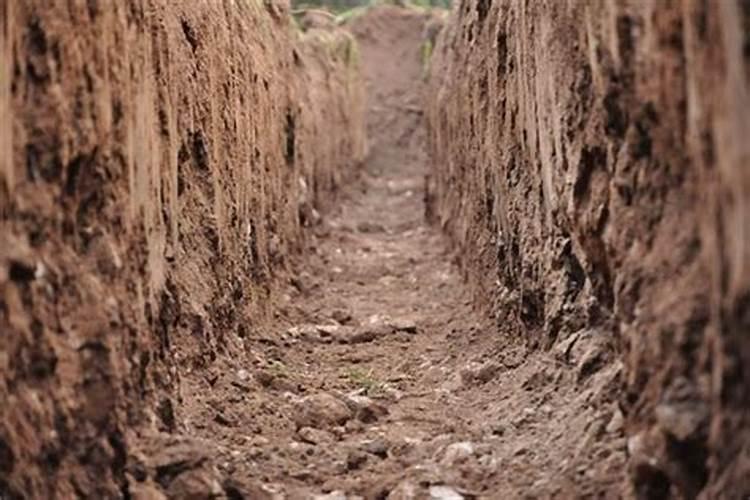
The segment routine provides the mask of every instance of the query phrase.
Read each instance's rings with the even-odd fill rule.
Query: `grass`
[[[372,370],[366,371],[358,368],[348,369],[345,375],[350,384],[358,389],[363,390],[366,395],[374,395],[380,393],[384,387],[384,383],[375,377]]]

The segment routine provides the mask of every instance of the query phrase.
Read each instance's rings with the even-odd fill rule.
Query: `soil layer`
[[[473,0],[461,2],[436,47],[429,96],[429,139],[433,170],[428,199],[435,218],[454,238],[477,299],[491,307],[501,332],[515,332],[531,349],[556,347],[585,332],[611,345],[626,367],[619,400],[626,416],[631,476],[638,494],[646,498],[684,497],[739,498],[750,494],[750,424],[748,420],[750,344],[747,340],[750,285],[750,179],[748,142],[742,137],[750,121],[750,101],[747,2],[606,2],[597,6],[586,2]]]

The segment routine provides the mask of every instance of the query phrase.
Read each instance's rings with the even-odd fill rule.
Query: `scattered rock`
[[[387,335],[393,332],[393,329],[381,324],[376,325],[367,325],[356,328],[351,328],[341,327],[342,329],[337,336],[338,341],[341,343],[354,344],[371,342],[379,338]]]
[[[577,379],[580,382],[592,375],[604,366],[608,360],[609,348],[606,334],[598,331],[594,331],[581,334],[571,349],[571,362],[575,362],[577,366]]]
[[[413,320],[402,318],[389,321],[389,325],[394,331],[399,332],[403,332],[415,334],[418,332],[418,328],[416,324]]]
[[[452,487],[441,485],[430,486],[429,491],[430,499],[435,500],[463,500],[465,497]]]
[[[304,427],[296,431],[301,440],[308,443],[317,445],[331,443],[335,441],[334,435],[326,431],[309,427]]]
[[[334,309],[331,314],[331,318],[336,321],[341,325],[345,325],[353,321],[353,315],[350,310],[342,309]]]
[[[697,401],[687,401],[689,402],[669,403],[663,403],[658,405],[655,410],[656,419],[660,427],[665,433],[670,435],[681,441],[685,441],[695,434],[701,427],[708,417],[708,411],[704,404]]]
[[[387,498],[387,500],[413,500],[417,498],[418,486],[412,481],[407,479],[399,483],[396,487],[392,489]]]
[[[362,233],[380,233],[385,232],[385,228],[382,224],[370,221],[363,221],[357,224],[357,230]]]
[[[384,406],[367,397],[355,392],[348,394],[343,397],[344,402],[358,420],[365,423],[373,422],[388,414],[388,409]]]
[[[313,428],[321,428],[339,425],[343,425],[346,421],[352,418],[354,413],[346,403],[330,394],[326,393],[320,393],[297,400],[294,404],[294,411],[292,417],[298,428],[310,427]]]
[[[494,378],[501,368],[501,364],[491,361],[481,364],[474,362],[461,369],[460,374],[461,384],[466,387],[470,386],[476,383],[482,384],[488,382]]]
[[[313,500],[349,500],[345,492],[338,490],[328,493],[329,494],[317,495],[313,496]]]
[[[223,494],[223,489],[219,479],[218,472],[203,468],[185,472],[172,481],[167,490],[167,494],[169,498],[178,498],[188,500],[201,500],[213,498],[217,498]]]
[[[167,500],[167,498],[156,486],[146,483],[130,482],[129,487],[130,495],[133,500]]]
[[[475,452],[475,448],[472,442],[465,441],[454,443],[446,447],[443,458],[441,462],[445,467],[450,467],[473,456]]]
[[[335,336],[339,335],[342,326],[338,325],[314,325],[308,324],[306,325],[300,325],[292,327],[287,330],[287,334],[293,338],[310,342],[330,343]]]
[[[361,447],[364,451],[384,459],[388,456],[389,443],[385,439],[381,438],[375,438],[375,439],[362,442]]]
[[[609,422],[606,427],[606,431],[609,433],[615,433],[619,432],[623,429],[624,425],[624,417],[622,412],[619,408],[615,408],[612,416]]]

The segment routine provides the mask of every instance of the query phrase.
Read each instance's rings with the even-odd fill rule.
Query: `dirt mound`
[[[434,171],[430,185],[431,213],[454,237],[477,298],[490,306],[502,331],[517,333],[530,348],[565,345],[576,333],[594,328],[626,364],[620,403],[626,415],[631,477],[638,496],[661,499],[671,495],[735,498],[750,493],[749,423],[747,413],[750,383],[745,367],[750,361],[747,338],[750,285],[748,230],[750,198],[747,142],[742,137],[750,116],[747,39],[742,36],[749,16],[741,1],[673,5],[612,3],[594,7],[585,3],[488,1],[462,1],[435,50],[430,88],[429,143]],[[592,368],[608,363],[606,357],[592,361]]]
[[[3,147],[0,174],[0,490],[6,498],[127,497],[131,485],[153,479],[165,489],[181,463],[204,463],[206,451],[140,468],[131,456],[143,433],[182,431],[181,382],[193,372],[208,370],[219,356],[243,356],[246,339],[263,324],[289,257],[303,245],[302,224],[313,224],[318,209],[364,155],[364,134],[361,125],[362,94],[352,38],[333,31],[317,40],[297,39],[284,3],[167,1],[77,2],[3,2],[0,8],[0,143]],[[324,129],[332,138],[323,145],[317,135]],[[193,478],[211,484],[213,476]]]

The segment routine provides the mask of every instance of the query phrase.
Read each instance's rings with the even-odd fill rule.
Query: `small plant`
[[[383,383],[373,376],[372,369],[366,372],[357,368],[347,370],[346,376],[350,384],[357,387],[359,389],[363,390],[366,395],[373,395],[381,392],[384,386]]]

